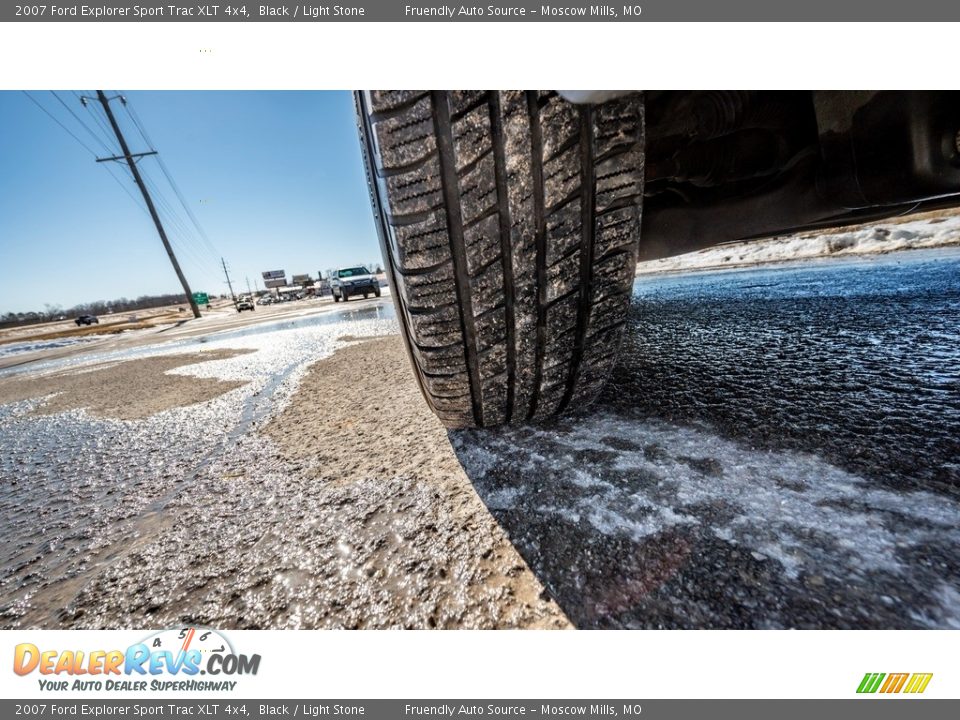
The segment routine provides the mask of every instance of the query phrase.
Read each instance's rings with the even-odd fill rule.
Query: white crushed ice
[[[923,249],[960,245],[960,215],[932,220],[926,218],[899,223],[882,223],[829,233],[808,233],[725,244],[682,255],[639,263],[637,267],[637,274],[657,273],[710,268],[738,267],[825,257],[840,257],[884,253],[902,250]]]
[[[681,524],[705,524],[698,516],[706,506],[724,509],[708,529],[718,538],[780,563],[787,578],[796,578],[803,572],[829,572],[831,554],[843,559],[844,568],[836,567],[837,576],[879,570],[897,573],[908,571],[897,552],[934,541],[960,544],[960,504],[941,495],[919,490],[893,491],[863,479],[810,454],[752,449],[702,429],[675,426],[657,421],[637,420],[603,412],[566,423],[564,430],[508,429],[487,435],[453,434],[454,445],[467,473],[491,508],[557,516],[570,522],[586,521],[600,534],[627,536],[638,542]],[[960,595],[951,589],[953,601],[960,617]],[[569,462],[585,454],[592,459]]]

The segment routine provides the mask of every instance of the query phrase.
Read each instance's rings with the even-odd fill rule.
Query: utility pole
[[[225,275],[228,286],[230,290],[232,301],[236,307],[237,299],[232,287],[232,285],[225,261],[222,257],[221,261]]]
[[[250,285],[249,278],[247,275],[246,279],[246,283],[248,290],[248,294],[251,298],[253,297],[253,293]]]
[[[143,195],[149,213],[154,222],[159,235],[179,280],[185,292],[195,319],[201,317],[200,311],[185,277],[177,260],[150,195],[138,170],[136,159],[148,155],[156,154],[156,151],[132,155],[110,107],[110,101],[102,90],[97,90],[97,99],[103,107],[107,117],[120,145],[123,155],[109,158],[98,159],[97,162],[124,160],[128,166],[138,187]]]

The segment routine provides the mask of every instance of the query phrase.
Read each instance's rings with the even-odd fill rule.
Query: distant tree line
[[[73,318],[83,314],[100,315],[127,312],[177,304],[187,304],[186,294],[143,295],[135,299],[121,298],[110,301],[96,301],[79,304],[66,310],[58,305],[45,304],[44,311],[8,312],[0,316],[0,327],[5,327],[53,321],[62,317]]]

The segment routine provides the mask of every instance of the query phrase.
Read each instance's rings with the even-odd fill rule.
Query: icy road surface
[[[635,286],[635,300],[620,364],[592,414],[545,428],[454,435],[458,454],[479,492],[525,558],[575,624],[582,627],[885,628],[960,628],[960,250],[935,250],[861,259],[815,261],[768,269],[640,277]]]
[[[0,623],[4,627],[155,627],[188,622],[220,627],[313,627],[960,628],[960,252],[936,249],[863,260],[826,260],[769,269],[640,278],[621,360],[602,399],[585,413],[544,427],[446,433],[426,410],[405,360],[388,299],[280,321],[245,318],[243,327],[185,326],[157,344],[118,345],[21,366],[0,376],[0,503]]]
[[[444,430],[423,403],[398,336],[392,305],[388,300],[356,301],[331,312],[322,306],[301,315],[232,327],[237,318],[229,314],[200,335],[185,325],[186,338],[142,347],[142,336],[114,349],[37,362],[0,373],[0,516],[5,542],[0,551],[0,623],[4,627],[167,627],[187,623],[224,628],[565,627],[569,625],[486,510],[457,463]]]

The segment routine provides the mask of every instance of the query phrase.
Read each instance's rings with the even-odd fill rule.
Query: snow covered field
[[[711,268],[740,267],[824,257],[837,257],[888,253],[902,250],[932,248],[960,245],[960,214],[955,211],[939,211],[915,216],[910,220],[894,219],[868,225],[854,226],[837,230],[818,231],[801,234],[726,244],[674,257],[639,263],[637,269],[637,275],[653,273]]]

